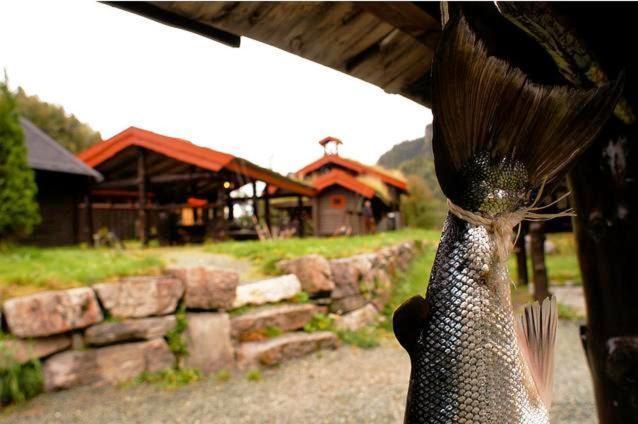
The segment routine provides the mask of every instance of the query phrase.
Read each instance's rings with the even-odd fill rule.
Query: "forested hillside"
[[[429,228],[441,226],[445,210],[444,196],[440,190],[435,173],[432,149],[432,128],[431,124],[426,127],[425,137],[398,143],[380,157],[377,163],[381,166],[390,169],[398,169],[407,177],[410,191],[410,196],[405,199],[402,206],[405,221],[410,225]]]

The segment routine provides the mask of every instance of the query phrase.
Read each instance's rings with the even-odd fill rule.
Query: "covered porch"
[[[297,197],[300,210],[304,198],[315,194],[312,187],[261,167],[245,159],[196,145],[186,140],[165,136],[137,128],[131,127],[111,138],[79,154],[80,159],[104,174],[104,181],[93,189],[81,207],[83,210],[81,224],[88,241],[92,242],[94,232],[108,230],[121,239],[138,238],[144,246],[152,239],[157,239],[161,245],[203,241],[207,239],[240,238],[257,238],[260,229],[274,230],[270,201],[274,197]],[[303,235],[303,229],[294,229],[293,233]],[[270,187],[279,188],[275,196]]]

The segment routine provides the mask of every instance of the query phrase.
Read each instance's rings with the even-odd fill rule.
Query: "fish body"
[[[429,284],[426,299],[430,314],[410,353],[412,367],[405,418],[406,423],[521,423],[540,424],[549,422],[548,411],[541,401],[527,364],[521,353],[515,331],[515,321],[509,295],[509,287],[501,287],[506,269],[496,262],[493,241],[485,228],[465,222],[453,215],[448,215]]]
[[[520,70],[489,54],[462,12],[451,14],[442,34],[432,66],[433,148],[437,178],[450,206],[425,297],[415,296],[399,307],[392,318],[395,335],[410,357],[412,367],[406,405],[405,422],[411,424],[462,423],[548,424],[551,399],[553,351],[557,318],[555,299],[528,305],[521,316],[514,316],[511,302],[507,260],[511,247],[514,226],[524,219],[542,219],[536,204],[544,190],[550,191],[552,184],[562,179],[569,166],[591,143],[612,112],[622,91],[622,80],[589,90],[535,84]]]

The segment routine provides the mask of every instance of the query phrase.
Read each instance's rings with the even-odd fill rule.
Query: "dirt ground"
[[[237,423],[401,423],[409,373],[408,357],[390,336],[380,347],[367,350],[346,346],[334,351],[322,352],[289,362],[276,369],[264,370],[261,381],[248,381],[244,374],[236,373],[226,382],[217,381],[212,377],[176,390],[166,390],[148,385],[129,387],[83,388],[42,395],[23,405],[10,408],[0,416],[0,422],[7,423]],[[589,374],[579,341],[577,323],[561,320],[559,327],[554,406],[552,410],[552,423],[596,423],[593,396]]]

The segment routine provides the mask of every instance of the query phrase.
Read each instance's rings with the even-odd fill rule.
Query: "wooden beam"
[[[364,10],[374,15],[380,19],[414,38],[431,49],[435,49],[440,38],[441,24],[427,12],[416,4],[411,2],[359,2],[355,4]]]
[[[298,227],[297,231],[300,238],[303,238],[305,235],[305,231],[303,211],[303,200],[302,196],[297,196],[297,211]]]
[[[516,255],[517,263],[517,284],[520,286],[525,286],[529,283],[527,263],[526,245],[524,232],[522,232],[519,235],[515,245],[514,251]]]
[[[209,25],[204,24],[196,20],[187,18],[172,12],[166,10],[144,1],[132,1],[126,2],[106,1],[105,4],[137,14],[141,15],[160,23],[176,28],[186,30],[207,38],[217,41],[230,47],[240,47],[240,37],[236,35]]]
[[[312,211],[314,236],[319,236],[319,231],[320,219],[319,202],[317,197],[313,197],[315,198],[312,198]]]
[[[638,186],[633,182],[638,174],[638,150],[634,148],[638,142],[638,132],[635,126],[626,126],[613,119],[576,164],[569,177],[570,189],[577,216],[572,220],[587,310],[587,324],[581,328],[581,337],[591,372],[598,412],[598,422],[603,424],[635,422],[638,415],[635,378],[638,361],[638,349],[635,343],[627,343],[638,334],[638,309],[635,304],[638,297],[638,250],[635,243],[638,238],[638,221],[635,216],[638,209]]]
[[[550,295],[548,285],[548,276],[545,261],[545,252],[544,247],[545,237],[542,222],[532,222],[530,225],[530,251],[534,280],[534,299],[541,302]]]
[[[268,190],[268,185],[266,185],[264,189],[264,192],[262,196],[264,200],[264,215],[265,223],[269,231],[272,235],[271,217],[270,204],[270,200]]]
[[[549,2],[497,2],[497,8],[504,17],[535,39],[553,59],[562,75],[570,82],[576,86],[603,85],[609,81],[609,77],[585,44],[571,27],[567,18],[560,15]],[[636,115],[626,99],[622,97],[617,104],[614,113],[624,124],[632,124],[636,122]]]
[[[214,175],[209,172],[193,172],[195,173],[177,174],[159,175],[147,178],[146,181],[151,184],[157,184],[181,182],[186,182],[198,180],[214,179]],[[133,178],[106,181],[98,186],[100,188],[110,188],[133,187],[139,185],[139,177]]]
[[[84,197],[85,226],[86,239],[88,246],[94,246],[94,240],[93,236],[94,232],[94,227],[92,210],[91,203],[91,196],[87,193]]]
[[[138,168],[137,172],[138,182],[138,197],[139,209],[138,213],[140,229],[140,239],[142,246],[147,246],[149,236],[148,227],[146,205],[147,187],[146,172],[145,149],[139,149],[138,154]]]
[[[252,182],[252,196],[253,212],[253,216],[258,219],[258,210],[259,212],[258,204],[256,188],[256,183],[254,179]]]

